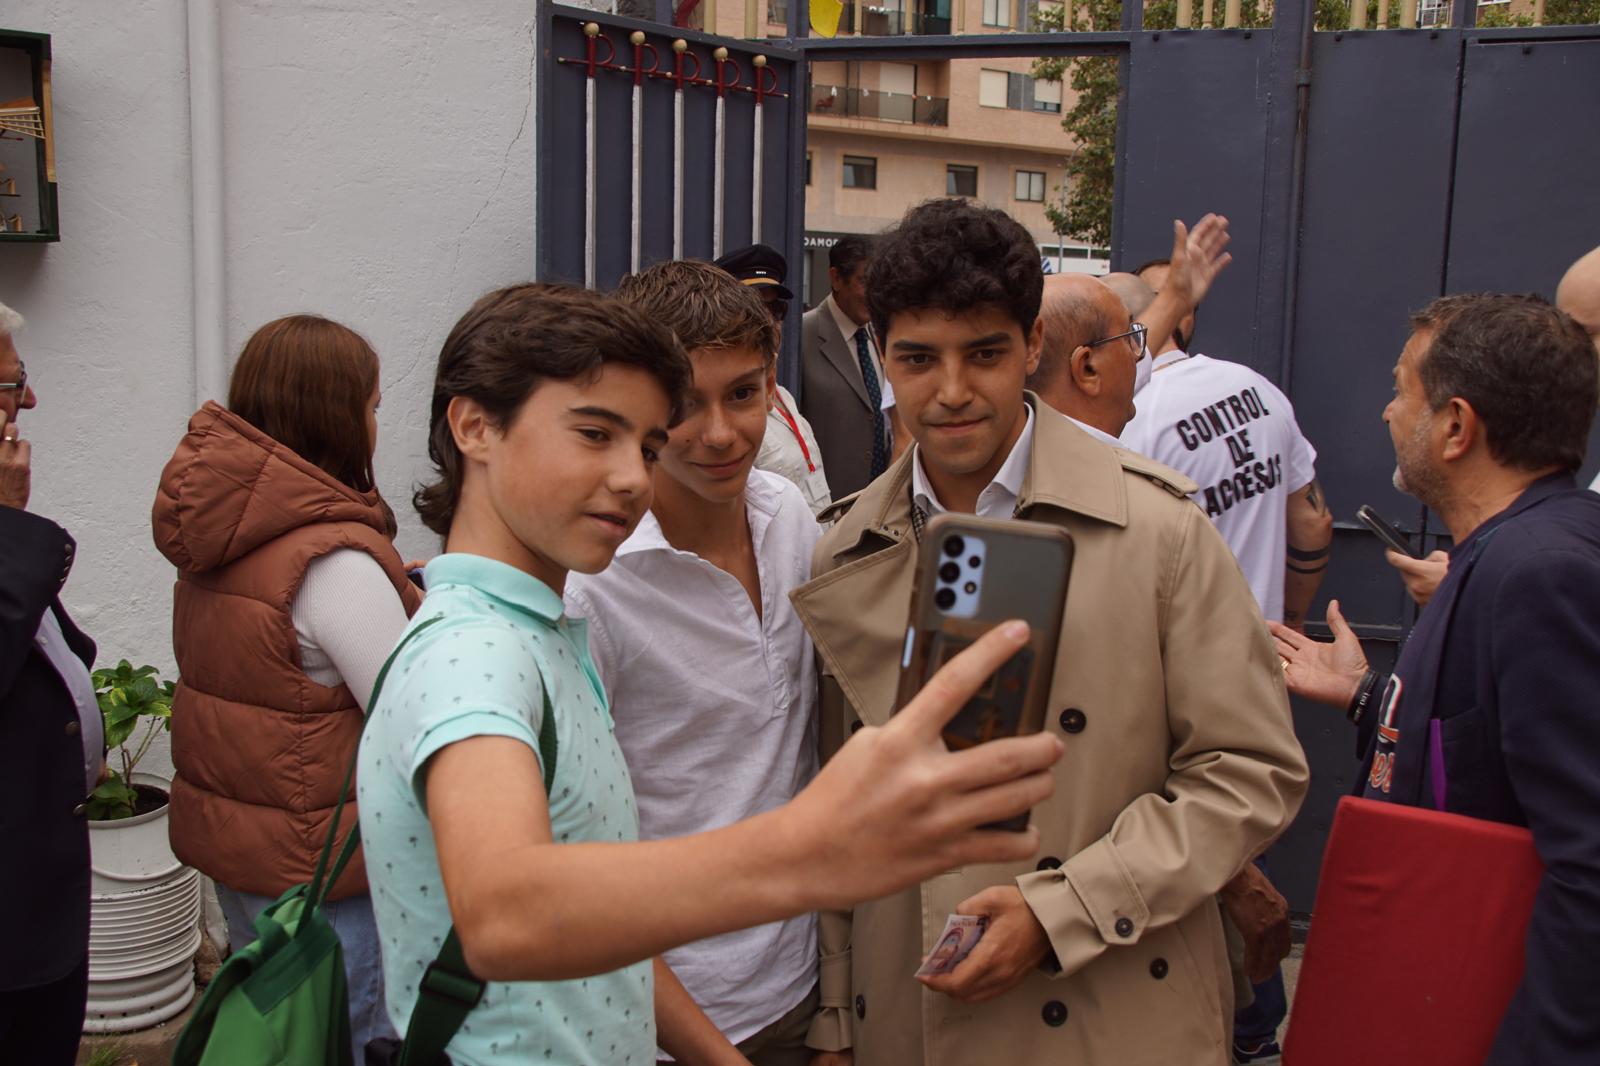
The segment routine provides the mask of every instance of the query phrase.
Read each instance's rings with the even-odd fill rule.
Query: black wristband
[[[1346,709],[1347,718],[1353,723],[1359,723],[1374,692],[1378,675],[1369,668],[1365,673]]]

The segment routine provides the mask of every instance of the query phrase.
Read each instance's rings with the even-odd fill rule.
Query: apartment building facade
[[[1110,252],[1056,234],[1045,212],[1045,203],[1061,199],[1073,143],[1060,121],[1073,96],[1068,86],[1034,80],[1029,57],[897,62],[816,62],[811,67],[808,94],[804,263],[790,266],[804,302],[811,307],[828,293],[827,249],[843,235],[876,233],[897,221],[908,207],[935,196],[965,196],[1009,212],[1034,235],[1048,270],[1107,271]],[[887,36],[963,33],[1000,33],[1030,29],[1032,0],[891,0],[873,4],[849,0],[840,19],[839,34]],[[693,13],[727,35],[749,35],[743,3],[725,2]],[[781,0],[767,0],[761,33],[782,37],[786,10]]]

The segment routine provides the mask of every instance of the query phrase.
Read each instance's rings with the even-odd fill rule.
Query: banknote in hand
[[[934,948],[916,972],[915,976],[931,976],[950,972],[971,952],[986,931],[988,920],[985,916],[958,915],[952,914],[948,918]]]

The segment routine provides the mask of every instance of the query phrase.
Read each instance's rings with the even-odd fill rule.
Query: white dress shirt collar
[[[865,327],[866,323],[855,324],[836,302],[830,294],[826,302],[834,322],[842,335],[850,345],[853,355],[855,348],[855,335],[860,329]],[[869,346],[871,341],[871,333],[869,329]]]
[[[1067,415],[1067,419],[1080,429],[1097,440],[1110,445],[1119,447],[1123,446],[1119,439],[1089,424]]]
[[[776,477],[752,468],[746,485],[745,496],[746,509],[754,550],[760,554],[767,527],[779,508],[780,502],[779,485],[772,479]],[[632,534],[617,550],[616,555],[620,557],[647,551],[662,551],[694,556],[693,552],[685,552],[671,545],[667,539],[653,511],[647,511]]]
[[[1030,466],[1034,424],[1034,418],[1031,406],[1025,404],[1026,418],[1024,427],[1008,456],[991,481],[979,494],[975,512],[980,517],[1012,518]],[[924,471],[920,455],[920,446],[914,450],[912,477],[913,502],[929,517],[949,510],[938,498]]]

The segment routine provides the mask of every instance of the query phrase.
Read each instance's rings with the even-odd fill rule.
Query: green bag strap
[[[436,1066],[450,1041],[483,996],[485,984],[474,976],[467,965],[456,931],[452,925],[435,959],[425,970],[419,984],[418,999],[408,1024],[398,1066]],[[553,711],[546,688],[543,701],[543,714],[538,738],[547,802],[551,793],[559,747]]]
[[[359,760],[359,738],[357,749],[353,752],[334,811],[328,835],[317,864],[307,895],[307,907],[322,907],[326,895],[338,881],[360,844],[359,824],[354,825],[330,873],[328,863],[338,832],[341,816],[347,802]],[[442,615],[435,615],[410,630],[389,655],[377,677],[367,705],[369,713],[363,720],[362,732],[370,716],[370,710],[375,707],[388,673],[400,652],[414,638],[442,619]],[[311,923],[301,923],[304,928]]]

